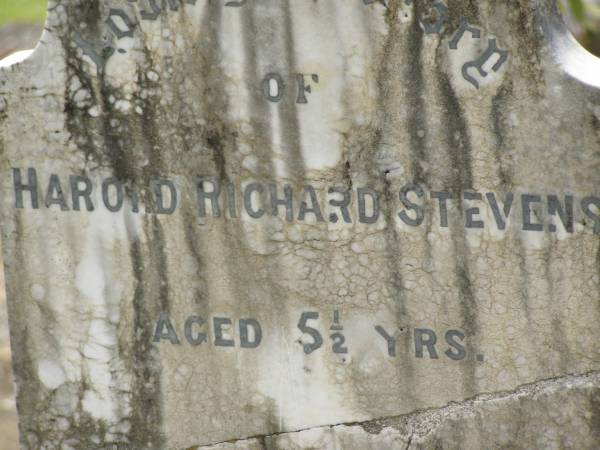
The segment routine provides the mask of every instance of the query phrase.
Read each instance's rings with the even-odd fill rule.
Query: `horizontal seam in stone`
[[[325,430],[340,427],[363,427],[372,424],[379,424],[382,430],[386,428],[394,428],[411,440],[416,436],[423,437],[432,432],[439,423],[433,423],[418,432],[413,429],[418,418],[419,424],[423,428],[421,420],[424,416],[440,416],[445,413],[461,413],[454,418],[466,416],[473,412],[475,405],[490,403],[496,401],[537,395],[551,392],[557,388],[566,387],[570,388],[581,387],[590,382],[596,382],[600,388],[600,371],[595,370],[579,374],[570,374],[541,380],[519,386],[512,390],[500,391],[493,393],[481,393],[471,398],[459,401],[453,401],[443,406],[417,410],[406,414],[376,418],[358,422],[344,422],[328,425],[321,425],[295,430],[285,431],[267,434],[263,434],[199,445],[190,448],[200,450],[204,448],[219,445],[240,443],[255,440],[259,441],[267,438],[300,433],[317,429]],[[404,430],[397,428],[390,422],[403,421]],[[370,434],[379,434],[364,430]]]

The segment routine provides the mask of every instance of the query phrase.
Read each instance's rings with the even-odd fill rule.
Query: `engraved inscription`
[[[487,49],[475,60],[466,62],[462,67],[461,72],[464,79],[470,83],[479,90],[480,85],[479,81],[470,74],[470,69],[475,69],[481,77],[485,77],[489,74],[483,67],[492,57],[497,56],[496,61],[492,67],[493,72],[498,72],[508,58],[508,51],[498,48],[496,38],[489,38]],[[472,39],[481,39],[481,30],[468,24],[467,19],[461,16],[459,28],[449,43],[450,50],[457,50],[461,41],[467,32],[471,34]]]
[[[144,187],[135,187],[111,177],[95,182],[85,176],[73,175],[67,177],[51,174],[44,180],[33,167],[26,170],[13,168],[14,205],[17,209],[38,210],[43,208],[59,212],[90,212],[101,207],[113,213],[172,215],[178,212],[184,199],[194,198],[197,216],[205,221],[211,218],[239,219],[242,214],[257,220],[266,216],[279,217],[289,222],[296,222],[336,223],[372,225],[380,223],[389,215],[384,212],[383,193],[368,187],[355,186],[351,189],[337,184],[323,189],[307,184],[298,189],[289,184],[279,185],[272,182],[254,181],[237,185],[214,176],[201,176],[187,182],[196,190],[189,196],[176,182],[163,178],[153,179]],[[554,233],[560,231],[571,234],[589,229],[595,234],[600,234],[600,196],[588,195],[577,198],[571,194],[550,194],[546,195],[527,193],[516,194],[509,192],[503,194],[474,192],[427,191],[424,187],[409,182],[397,191],[397,209],[393,214],[407,227],[419,227],[426,223],[449,229],[452,216],[461,215],[462,228],[475,230],[491,227],[504,232],[511,227],[525,231]],[[574,224],[576,220],[586,226],[576,230]],[[100,203],[93,201],[98,197],[103,198]]]
[[[191,315],[181,320],[162,312],[157,320],[153,333],[152,342],[156,345],[165,345],[221,348],[254,350],[259,348],[264,341],[270,338],[268,330],[264,329],[259,320],[252,318],[242,318],[237,320],[233,318],[216,316],[209,318]],[[393,329],[377,324],[371,328],[372,332],[361,337],[361,339],[371,339],[375,344],[383,349],[389,358],[398,358],[402,356],[402,352],[418,359],[442,360],[459,362],[468,359],[483,363],[485,359],[483,353],[475,353],[467,343],[468,337],[466,333],[459,329],[436,330],[428,328],[406,326]],[[350,342],[346,339],[340,317],[340,310],[333,310],[332,315],[332,323],[327,334],[323,332],[323,323],[325,315],[317,311],[305,311],[301,313],[297,323],[297,329],[300,333],[297,343],[306,356],[318,352],[327,351],[340,356],[342,362],[349,362],[344,355],[349,354],[352,342],[357,342],[357,335]],[[408,341],[410,345],[398,345]]]
[[[486,77],[489,73],[484,69],[484,65],[492,58],[496,58],[491,70],[497,73],[508,59],[508,51],[500,48],[495,38],[489,38],[487,49],[477,58],[464,64],[461,71],[462,77],[478,90],[481,83],[472,75],[475,71],[482,77]],[[426,8],[418,11],[418,19],[424,34],[440,34],[448,22],[449,10],[445,3],[441,1],[437,1]],[[108,59],[117,51],[125,54],[125,49],[118,48],[109,40],[101,45],[95,45],[89,42],[80,34],[76,33],[73,37],[75,44],[95,63],[98,74],[102,73]],[[111,8],[105,21],[112,38],[118,40],[129,37],[133,37],[138,24],[135,18],[130,16],[123,8]],[[128,0],[129,3],[135,4],[143,21],[156,21],[164,10],[175,11],[180,11],[180,3],[193,6],[197,4],[197,0],[168,0],[165,4],[156,0]],[[264,77],[262,89],[265,97],[270,102],[278,103],[283,99],[287,83],[282,74],[270,73]],[[305,104],[309,102],[307,94],[312,93],[313,85],[319,82],[319,76],[315,74],[298,73],[294,82],[297,86],[296,104]],[[465,17],[461,17],[459,26],[449,43],[450,50],[458,50],[460,44],[466,33],[470,33],[472,39],[480,39],[483,31],[469,24]],[[240,8],[249,4],[247,0],[225,1],[224,7]],[[363,0],[364,5],[369,6],[379,2],[375,0]],[[404,0],[406,6],[416,6],[414,0]],[[386,7],[386,2],[380,2]]]
[[[496,40],[495,38],[489,40],[488,48],[486,50],[478,59],[464,64],[462,70],[463,77],[477,88],[479,88],[479,82],[469,74],[469,68],[475,68],[483,78],[489,74],[483,69],[483,65],[495,55],[499,56],[496,62],[492,67],[492,71],[496,72],[499,70],[508,58],[508,52],[497,47]]]
[[[288,85],[283,76],[277,73],[269,73],[264,78],[262,82],[262,90],[265,98],[269,101],[275,103],[279,103],[284,97],[285,92]],[[319,84],[319,74],[309,74],[299,73],[295,75],[296,94],[295,101],[298,104],[308,104],[308,94],[313,93],[313,84]]]

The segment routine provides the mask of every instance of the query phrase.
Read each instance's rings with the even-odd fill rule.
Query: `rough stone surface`
[[[22,447],[26,449],[79,449],[127,447],[135,449],[246,448],[357,448],[599,447],[597,376],[600,366],[600,201],[598,166],[600,154],[600,63],[577,46],[566,30],[553,1],[314,0],[190,1],[52,0],[42,43],[28,60],[0,70],[0,215]]]
[[[443,408],[411,415],[358,424],[324,427],[246,440],[210,447],[196,447],[227,450],[301,450],[360,449],[364,450],[403,449],[532,449],[597,448],[600,432],[598,407],[600,400],[599,375],[595,373],[576,377],[567,377],[525,386],[514,392],[482,396],[470,401],[451,404]]]
[[[11,363],[10,344],[8,336],[8,319],[6,313],[6,304],[4,292],[0,292],[0,447],[4,450],[16,450],[18,446],[17,417],[15,403],[15,397],[14,380],[12,372]]]

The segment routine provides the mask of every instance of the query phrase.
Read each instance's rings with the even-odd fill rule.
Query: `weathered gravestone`
[[[564,28],[554,1],[296,0],[59,0],[50,2],[45,35],[30,59],[0,71],[1,227],[23,449],[189,449],[223,443],[217,448],[597,448],[600,444],[600,62],[579,48]]]

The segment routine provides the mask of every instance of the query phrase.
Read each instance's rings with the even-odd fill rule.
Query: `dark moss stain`
[[[210,167],[203,168],[206,174],[213,174],[217,176],[224,182],[231,179],[235,174],[230,173],[231,167],[227,164],[228,154],[235,152],[237,132],[222,119],[228,108],[228,101],[223,80],[221,74],[217,73],[220,60],[221,49],[219,35],[222,18],[222,6],[215,3],[208,3],[205,7],[201,28],[204,32],[203,39],[205,45],[194,48],[194,56],[200,61],[198,77],[204,84],[200,93],[206,106],[203,113],[207,122],[193,135],[202,142],[210,152]],[[203,266],[200,256],[201,251],[195,251],[198,266]],[[192,211],[186,211],[186,214],[193,215]],[[199,238],[196,243],[203,242]]]
[[[105,435],[108,431],[106,424],[91,417],[89,413],[84,412],[82,403],[84,391],[90,387],[82,383],[76,411],[79,416],[77,420],[73,417],[66,417],[71,427],[62,435],[51,437],[47,432],[42,439],[42,444],[49,441],[70,442],[78,442],[75,446],[75,450],[89,450],[89,446],[88,437],[93,435],[100,436]]]
[[[443,112],[445,116],[445,122],[443,128],[446,133],[446,150],[449,160],[449,170],[444,181],[444,188],[452,190],[460,199],[464,190],[473,189],[472,160],[472,153],[468,125],[462,107],[447,75],[438,67],[438,82],[442,92],[441,99],[443,106]],[[454,138],[458,135],[458,139]]]
[[[458,96],[454,90],[448,76],[444,71],[440,62],[442,58],[438,47],[437,61],[437,78],[443,115],[443,129],[446,135],[444,140],[448,163],[446,171],[441,182],[442,189],[453,192],[459,213],[449,215],[451,237],[454,247],[453,255],[455,263],[454,274],[458,289],[459,307],[463,321],[462,327],[468,336],[475,337],[480,331],[478,320],[479,310],[473,287],[470,263],[470,251],[467,244],[462,212],[462,199],[464,191],[473,190],[472,155],[472,150],[468,124]],[[461,365],[463,372],[463,384],[465,392],[472,393],[477,389],[477,382],[475,376],[475,363],[469,359]],[[469,348],[469,353],[474,353],[475,349]]]
[[[134,314],[132,336],[133,342],[125,345],[131,366],[130,371],[133,375],[130,397],[131,411],[131,429],[128,437],[130,441],[145,449],[147,443],[151,444],[151,448],[164,448],[164,437],[161,432],[163,415],[162,409],[161,380],[161,367],[157,348],[152,344],[155,322],[163,305],[151,305],[153,293],[147,291],[147,285],[151,286],[152,273],[147,273],[146,262],[148,258],[144,256],[142,247],[139,241],[130,242],[130,250],[131,262],[136,285],[133,300],[133,308]]]
[[[590,122],[594,135],[595,141],[597,145],[596,150],[597,148],[596,155],[600,155],[600,121],[598,117],[594,114],[592,114],[594,113],[590,114]]]
[[[206,40],[206,45],[196,49],[202,63],[199,75],[204,83],[202,97],[206,105],[207,122],[205,126],[200,130],[201,138],[211,153],[215,173],[224,181],[229,179],[226,162],[227,158],[226,154],[231,148],[235,148],[235,141],[236,133],[227,126],[220,117],[227,111],[227,98],[225,92],[224,81],[221,75],[217,73],[220,61],[220,55],[221,49],[219,35],[222,19],[222,6],[217,4],[207,4],[201,28],[205,34],[202,38]]]
[[[600,449],[600,388],[592,388],[592,392],[590,398],[590,404],[591,416],[589,420],[589,428],[595,441],[595,443]]]
[[[422,30],[418,29],[410,35],[408,44],[411,60],[400,75],[390,73],[392,68],[388,61],[397,58],[397,53],[402,48],[403,40],[399,40],[400,30],[396,18],[402,7],[400,0],[387,3],[386,22],[388,26],[388,32],[384,46],[379,58],[377,77],[377,98],[378,110],[384,111],[383,125],[370,128],[368,134],[368,145],[361,149],[363,154],[354,164],[357,170],[367,171],[371,179],[375,173],[377,177],[372,182],[372,188],[382,192],[381,209],[385,217],[386,226],[383,237],[386,243],[384,252],[386,276],[386,282],[393,298],[398,328],[403,328],[407,314],[406,295],[402,279],[403,250],[394,214],[398,207],[397,191],[388,177],[389,173],[380,169],[376,164],[377,154],[386,145],[384,141],[384,129],[395,125],[388,122],[388,118],[394,115],[389,110],[398,104],[389,98],[390,84],[397,81],[399,75],[403,80],[415,78],[407,87],[409,102],[409,130],[413,164],[412,170],[416,179],[423,179],[420,162],[426,157],[421,142],[416,133],[424,124],[418,120],[424,120],[423,89],[423,75],[419,64],[413,64],[420,59],[422,40]],[[414,377],[414,368],[409,359],[404,364],[396,366],[398,378],[410,386]],[[409,339],[402,339],[398,344],[400,348],[409,345]],[[344,165],[344,174],[348,173],[351,168],[349,160]],[[420,27],[416,18],[412,26]],[[412,393],[408,393],[408,397],[412,398]],[[351,173],[346,176],[351,180]]]
[[[4,98],[0,96],[0,127],[2,127],[4,122],[8,116],[8,105],[6,105],[2,102],[5,102]],[[0,155],[4,154],[3,145],[3,140],[0,133],[0,135]]]
[[[85,153],[86,161],[97,153],[93,139],[94,129],[99,136],[101,130],[97,130],[97,121],[90,117],[87,112],[78,108],[73,101],[74,92],[68,87],[65,91],[65,108],[66,126],[77,146]],[[73,40],[66,32],[62,43],[66,56],[67,74],[70,79],[76,76],[87,91],[92,97],[90,104],[97,104],[98,100],[96,89],[96,83],[83,67],[84,63],[79,58],[75,48],[72,44]],[[97,19],[101,17],[99,0],[93,0],[83,4],[77,13],[70,8],[68,16],[73,18],[68,26],[73,34],[77,28],[73,25],[79,20],[86,24],[87,33],[84,38],[90,41],[90,37],[99,37],[101,33]],[[95,42],[99,52],[102,52],[102,43]]]
[[[595,263],[596,273],[600,278],[600,240],[597,240],[596,243],[597,247],[596,252]],[[600,301],[597,301],[597,310],[600,315]]]
[[[262,450],[270,450],[268,446],[267,441],[265,436],[260,436],[262,437],[257,438],[259,442],[260,448]]]
[[[7,289],[7,304],[8,310],[10,338],[12,353],[12,367],[17,386],[27,386],[27,389],[16,389],[17,410],[19,417],[19,428],[21,436],[26,436],[31,432],[40,439],[50,431],[43,428],[44,421],[39,421],[28,412],[32,411],[48,411],[48,400],[44,394],[46,389],[37,377],[37,358],[29,351],[35,343],[30,342],[30,335],[29,328],[32,324],[28,318],[22,318],[16,321],[18,311],[15,306],[19,303],[26,303],[24,297],[31,290],[26,282],[19,282],[16,289]],[[28,267],[28,253],[25,246],[16,245],[13,260],[14,267]],[[15,235],[20,236],[26,235],[21,216],[18,211],[14,217]],[[12,286],[12,280],[7,279],[7,286]]]
[[[184,212],[185,216],[184,234],[186,242],[186,247],[190,252],[194,260],[198,267],[198,272],[201,273],[205,272],[206,268],[206,264],[202,255],[202,251],[198,243],[198,240],[196,228],[196,218],[193,211],[188,210]],[[203,289],[199,289],[193,299],[196,307],[206,306],[207,301],[205,293]],[[197,311],[202,312],[206,315],[209,314],[207,310]]]
[[[300,125],[297,108],[303,106],[296,104],[296,96],[284,100],[279,105],[280,123],[282,128],[283,150],[287,151],[287,159],[286,163],[290,169],[290,173],[298,186],[300,186],[304,183],[306,176],[306,172],[302,150],[302,142],[300,132]],[[290,8],[290,0],[281,0],[281,6],[283,14],[283,23],[285,54],[285,74],[291,74],[303,72],[298,66],[295,58],[296,48],[293,32],[293,20]],[[289,87],[297,88],[293,84]]]
[[[532,96],[531,101],[535,98],[542,100],[546,91],[546,81],[543,69],[544,65],[541,62],[541,51],[544,47],[544,38],[540,30],[537,18],[539,14],[555,14],[559,16],[563,14],[558,10],[558,2],[546,2],[546,5],[553,4],[554,12],[541,12],[535,5],[522,1],[512,0],[511,5],[518,13],[516,19],[516,23],[512,23],[507,26],[511,29],[520,31],[514,36],[518,43],[516,49],[519,53],[518,58],[512,57],[513,61],[519,61],[528,62],[525,64],[520,64],[513,70],[518,72],[520,78],[529,81],[527,84],[530,87],[536,87],[538,90],[531,89],[527,92]]]
[[[452,231],[452,241],[454,245],[455,282],[458,288],[458,298],[460,314],[462,319],[461,327],[469,338],[467,342],[467,352],[471,355],[475,354],[478,350],[472,345],[481,331],[479,321],[479,308],[474,291],[470,266],[470,253],[466,242],[466,238],[458,223],[453,219],[450,227],[457,231]],[[462,373],[461,379],[463,387],[465,393],[472,394],[476,392],[478,384],[475,375],[477,362],[470,358],[464,361],[460,366]]]
[[[43,388],[40,380],[34,377],[37,372],[35,358],[31,357],[28,327],[25,323],[17,327],[13,318],[15,314],[10,314],[10,330],[12,366],[13,373],[16,382],[18,386],[28,386],[28,389],[16,389],[16,402],[17,410],[20,419],[18,425],[21,436],[27,436],[28,433],[33,433],[38,436],[43,433],[41,422],[27,412],[32,411],[40,411],[39,406],[44,404]],[[12,300],[9,295],[9,314]]]
[[[402,258],[403,253],[397,227],[395,225],[394,211],[397,211],[396,197],[388,180],[384,178],[384,185],[382,210],[384,211],[386,223],[385,236],[386,245],[385,254],[385,259],[389,276],[388,283],[391,285],[397,311],[398,318],[401,320],[406,317],[407,312],[405,303],[404,290],[401,272]]]
[[[452,35],[459,27],[461,17],[465,17],[471,24],[480,23],[480,19],[479,2],[475,0],[447,0],[448,12],[448,21],[445,28],[444,35]]]
[[[222,181],[227,181],[228,179],[225,156],[225,151],[223,147],[223,143],[219,134],[213,130],[210,130],[207,134],[206,138],[207,146],[212,150],[213,154],[213,160],[215,164],[217,173]]]
[[[345,185],[348,190],[352,190],[353,188],[352,171],[351,164],[352,163],[348,160],[344,162],[343,169],[343,180]]]
[[[560,364],[560,371],[568,374],[570,365],[570,356],[572,353],[569,348],[569,340],[565,332],[563,316],[564,307],[560,301],[562,297],[560,291],[558,290],[560,286],[556,286],[556,277],[552,274],[553,262],[561,260],[556,244],[546,246],[544,253],[544,275],[547,285],[547,296],[548,308],[552,313],[552,317],[551,321],[552,327],[552,350],[559,355]]]
[[[151,247],[149,258],[156,266],[155,270],[158,280],[160,280],[159,291],[160,306],[162,312],[169,313],[171,304],[170,299],[171,288],[168,277],[169,271],[166,248],[167,242],[163,228],[158,216],[155,215],[150,217],[151,225],[150,239]]]
[[[385,121],[388,117],[377,117],[377,112],[373,111],[366,125],[353,124],[348,131],[340,131],[342,138],[340,163],[336,168],[335,179],[349,190],[354,188],[354,176],[363,174],[379,176],[379,170],[375,165],[377,146],[383,145],[383,131],[381,123]],[[388,88],[386,74],[390,74],[390,69],[388,65],[390,55],[393,51],[394,40],[388,37],[382,50],[378,44],[379,34],[377,38],[369,41],[371,51],[377,55],[376,59],[377,63],[372,70],[376,74],[377,105],[385,105],[388,99],[385,93]],[[352,119],[355,114],[353,100],[355,94],[350,86],[352,80],[348,79],[340,98],[345,118]],[[339,77],[346,77],[349,72],[348,61],[344,58]],[[367,15],[363,22],[364,32],[376,34],[375,30],[369,28]],[[386,8],[386,17],[391,14],[390,7],[384,1],[380,1]],[[386,19],[392,27],[394,23],[391,19]],[[341,37],[341,33],[336,31],[336,35]]]
[[[259,46],[251,39],[244,39],[245,73],[250,74],[246,80],[246,87],[251,94],[252,108],[250,121],[253,132],[253,144],[252,153],[259,158],[261,166],[259,170],[265,177],[270,178],[276,174],[275,159],[275,151],[272,147],[272,138],[271,103],[265,98],[262,89],[263,78],[266,74],[265,69],[256,62],[266,56],[261,52],[268,52],[273,44],[272,40],[261,42]],[[304,160],[302,156],[298,114],[297,108],[304,106],[295,104],[295,96],[287,96],[277,105],[284,146],[280,151],[287,150],[286,160],[292,179],[295,194],[301,192],[302,186],[306,182]],[[286,58],[283,69],[277,68],[284,77],[299,71],[295,61],[295,45],[292,33],[292,20],[289,2],[281,2],[275,7],[283,11],[284,21],[284,35],[275,37],[275,30],[270,34],[273,40],[283,39],[286,50]],[[277,280],[281,278],[281,268],[277,263],[268,267],[271,290],[269,297],[266,301],[271,302],[274,316],[284,314],[284,306],[275,299],[286,294],[280,291]],[[250,4],[247,13],[241,18],[243,36],[257,36],[268,23]],[[273,403],[272,410],[273,422],[270,426],[274,431],[278,430],[277,406]],[[286,79],[287,88],[286,93],[295,92],[295,86]],[[268,241],[270,237],[267,229],[262,228],[263,240]],[[268,264],[260,257],[255,261],[263,267]],[[243,228],[236,232],[239,237],[245,236]],[[238,244],[245,245],[243,237]],[[245,249],[249,256],[252,252]]]
[[[253,154],[257,155],[262,163],[267,166],[266,172],[270,174],[275,173],[275,169],[273,165],[272,158],[268,157],[271,152],[264,152],[264,149],[269,149],[271,133],[271,124],[268,103],[264,97],[261,85],[263,78],[266,74],[260,72],[261,69],[258,64],[259,56],[259,48],[252,39],[243,39],[244,44],[245,66],[244,73],[248,74],[245,81],[246,90],[251,94],[251,104],[254,106],[250,116],[250,123],[254,134],[253,138],[255,142],[253,150]],[[242,36],[259,36],[259,30],[255,16],[256,12],[255,8],[249,7],[247,13],[242,15],[241,24]]]
[[[128,157],[130,153],[130,149],[134,142],[129,133],[128,116],[116,112],[108,99],[114,94],[118,99],[121,95],[109,86],[102,77],[100,78],[101,94],[98,99],[102,109],[105,113],[101,116],[102,122],[102,126],[100,132],[104,139],[104,148],[103,154],[107,157],[109,166],[116,178],[122,181],[135,181],[136,178],[134,162]],[[119,120],[121,124],[122,131],[113,130],[111,123],[112,118]],[[144,116],[146,120],[151,120],[151,114]]]
[[[531,323],[531,309],[529,306],[530,301],[529,286],[530,288],[529,271],[527,265],[527,256],[522,242],[520,239],[518,242],[520,248],[518,253],[519,263],[518,279],[519,291],[519,298],[522,310],[524,313],[528,323]]]
[[[245,229],[242,220],[230,219],[228,205],[222,204],[222,214],[228,218],[203,225],[198,222],[197,213],[193,207],[182,207],[181,213],[185,215],[185,224],[182,232],[185,237],[186,249],[198,264],[200,284],[193,299],[188,299],[193,305],[191,311],[206,319],[212,314],[210,301],[216,294],[213,280],[215,265],[207,262],[205,254],[217,248],[224,264],[219,264],[219,270],[227,281],[231,304],[235,305],[233,314],[268,320],[268,316],[257,312],[256,297],[248,293],[264,292],[259,304],[271,307],[273,316],[283,314],[285,306],[280,300],[286,296],[279,290],[276,282],[279,268],[275,265],[269,268],[270,279],[268,289],[261,284],[264,280],[259,279],[258,273],[265,265],[264,259],[256,258],[248,247]],[[227,117],[230,106],[224,75],[221,71],[222,55],[221,40],[223,7],[218,2],[206,3],[201,26],[203,45],[194,46],[192,65],[197,68],[194,77],[202,86],[201,96],[204,104],[202,114],[205,124],[190,133],[209,150],[210,161],[202,167],[202,174],[216,174],[222,182],[242,183],[238,152],[238,124],[232,124]],[[270,177],[275,171],[269,151],[270,135],[268,117],[269,105],[259,88],[262,79],[256,62],[260,57],[247,58],[245,72],[252,74],[245,82],[252,95],[253,105],[250,121],[254,133],[252,151],[268,168],[267,172]],[[214,352],[205,363],[210,367],[218,367],[240,377],[235,386],[246,386],[250,383],[236,367],[237,359],[225,360]],[[260,413],[264,418],[264,425],[269,432],[279,432],[278,406],[272,401],[268,401],[262,408]],[[254,10],[250,4],[241,18],[243,35],[257,35]],[[250,39],[243,39],[250,52],[257,52]],[[215,382],[214,389],[220,393],[226,380]],[[232,389],[229,395],[233,398],[238,395],[237,389]],[[268,241],[268,230],[262,228],[262,232]],[[241,199],[237,198],[237,209],[238,215]],[[252,260],[252,270],[247,266]],[[195,163],[193,170],[201,166]],[[222,426],[227,426],[228,418]]]
[[[425,141],[418,133],[427,127],[427,123],[425,99],[426,95],[422,61],[423,33],[419,20],[423,10],[421,2],[415,0],[413,19],[406,49],[408,60],[404,68],[404,78],[406,97],[408,104],[408,113],[407,130],[410,137],[410,146],[412,153],[412,169],[414,183],[426,183],[427,175],[423,169],[423,165],[427,160]]]
[[[373,435],[379,435],[388,425],[385,420],[376,420],[357,424],[367,433]]]
[[[496,94],[492,99],[492,106],[490,114],[490,120],[493,125],[494,136],[496,140],[496,144],[494,148],[494,154],[498,169],[498,175],[501,187],[506,192],[510,192],[513,187],[512,176],[512,169],[506,167],[505,158],[507,153],[511,150],[508,146],[506,140],[508,133],[506,129],[506,109],[509,101],[512,100],[513,88],[513,82],[507,79],[498,90]]]
[[[461,302],[461,311],[463,319],[463,326],[468,335],[472,336],[476,335],[479,330],[477,319],[477,314],[478,308],[473,291],[471,278],[466,260],[461,258],[457,261],[456,270],[456,274]]]
[[[165,170],[158,147],[159,143],[156,108],[148,99],[144,105],[145,114],[131,122],[130,116],[116,110],[111,100],[125,97],[120,92],[109,85],[105,78],[103,70],[99,70],[95,77],[89,74],[73,48],[70,39],[64,39],[63,44],[67,57],[67,73],[70,78],[77,77],[91,96],[89,107],[96,105],[101,111],[100,117],[91,117],[86,108],[78,108],[72,100],[74,92],[66,89],[65,110],[67,127],[77,147],[85,154],[88,170],[99,168],[110,169],[114,176],[132,188],[141,181],[146,185],[150,179],[156,177]],[[148,236],[152,237],[151,257],[146,256],[138,240],[130,242],[130,254],[135,283],[133,328],[130,335],[119,340],[120,357],[130,364],[129,370],[133,377],[130,394],[130,402],[132,411],[131,430],[126,439],[143,449],[149,441],[154,448],[163,448],[164,438],[161,432],[162,426],[161,370],[159,357],[152,343],[155,321],[160,311],[168,311],[170,307],[164,234],[158,219],[151,215]],[[97,0],[69,7],[70,26],[72,30],[78,29],[81,22],[86,23],[85,39],[99,47],[103,45],[102,13],[100,4]],[[81,413],[81,419],[72,424],[72,433],[81,436],[104,435],[102,421],[93,420],[89,415]],[[148,158],[149,168],[142,171],[138,168],[135,153],[136,147]],[[143,87],[145,81],[142,73],[138,73],[138,82]],[[144,266],[147,259],[155,262],[153,267]],[[153,293],[150,287],[154,284],[158,285]],[[114,127],[112,121],[117,121],[119,125]],[[86,391],[85,381],[81,388]]]
[[[28,284],[21,284],[17,291],[19,296],[13,296],[13,290],[8,291],[8,307],[11,320],[11,343],[14,350],[12,354],[13,372],[19,386],[27,386],[27,389],[18,389],[17,394],[17,407],[20,414],[19,428],[22,437],[36,436],[30,448],[36,449],[48,442],[58,442],[69,441],[73,443],[77,443],[75,448],[83,450],[89,448],[85,441],[85,436],[102,435],[107,431],[104,423],[93,419],[83,408],[82,404],[83,396],[89,386],[85,378],[78,388],[77,420],[73,417],[66,417],[72,427],[62,433],[53,425],[56,420],[53,403],[56,393],[48,389],[36,376],[38,372],[38,358],[31,356],[30,349],[34,344],[29,341],[31,321],[25,320],[19,321],[13,320],[18,315],[13,310],[16,301],[25,303],[26,298],[20,299],[30,291]],[[17,267],[27,267],[29,259],[27,251],[20,246],[16,246],[14,254],[14,262]],[[35,307],[40,308],[39,316],[44,318],[48,323],[57,323],[49,309],[35,302]],[[15,214],[15,232],[19,235],[25,235],[20,214]],[[47,338],[53,342],[53,334],[49,331]],[[39,411],[38,415],[32,416],[29,411]],[[60,347],[56,341],[50,345],[55,348]],[[65,384],[61,388],[69,386]]]
[[[131,123],[128,115],[122,118],[122,126],[132,138],[127,146],[117,145],[111,150],[120,152],[123,159],[128,159],[130,163],[125,162],[123,173],[118,178],[129,181],[137,180],[140,174],[146,184],[151,177],[156,178],[166,175],[166,164],[163,157],[164,148],[169,148],[167,143],[162,140],[159,131],[161,127],[161,120],[158,102],[149,96],[144,99],[138,96],[135,100],[143,110],[143,114],[134,118]],[[148,159],[148,163],[141,174],[136,173],[135,167],[136,161],[131,151],[139,148],[142,154]],[[143,89],[149,89],[155,87],[148,81],[143,67],[138,66],[137,75],[137,83]],[[153,54],[144,48],[145,62],[146,67],[154,67],[155,63]],[[118,154],[113,161],[117,162]]]
[[[159,176],[164,165],[159,151],[160,143],[158,129],[157,109],[152,100],[139,98],[132,100],[132,104],[142,104],[144,108],[144,116],[138,117],[118,111],[115,106],[116,101],[124,98],[123,94],[107,82],[103,68],[94,75],[89,74],[84,64],[78,56],[69,39],[65,39],[63,43],[67,57],[67,72],[70,79],[76,77],[91,97],[85,108],[78,107],[73,100],[74,92],[66,88],[65,111],[67,128],[80,151],[84,152],[89,170],[100,168],[110,169],[116,178],[131,185],[147,183],[151,178]],[[100,52],[105,44],[101,22],[102,15],[99,1],[91,1],[81,8],[81,15],[74,23],[86,22],[87,25],[84,38]],[[148,87],[142,67],[138,67],[137,82],[143,90]],[[131,156],[136,153],[141,154],[148,159],[149,163],[144,169],[140,171],[138,158]],[[92,117],[87,111],[92,105],[99,109],[99,117]],[[144,49],[147,64],[152,65],[152,55],[148,50]]]

